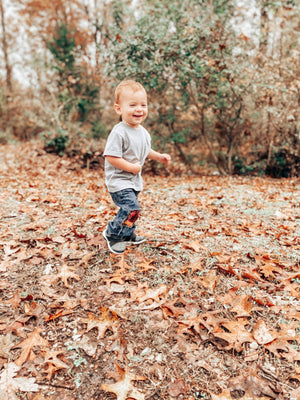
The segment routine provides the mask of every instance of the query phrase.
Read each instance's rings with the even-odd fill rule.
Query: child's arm
[[[157,152],[152,149],[151,149],[147,157],[148,158],[152,160],[158,161],[164,163],[169,164],[171,160],[171,158],[169,154],[164,154]]]
[[[124,159],[125,158],[110,156],[106,156],[107,161],[115,167],[124,171],[132,173],[136,175],[137,174],[141,171],[141,164],[138,160],[136,163],[131,163]]]

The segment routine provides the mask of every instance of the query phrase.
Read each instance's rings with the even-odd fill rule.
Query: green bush
[[[283,147],[285,148],[280,148],[273,151],[270,161],[266,168],[266,174],[272,177],[277,178],[286,178],[294,176],[300,176],[300,154],[297,154],[287,147]]]
[[[53,56],[51,67],[57,72],[56,81],[58,92],[57,97],[62,106],[62,118],[68,121],[70,114],[73,120],[78,120],[82,122],[86,121],[90,113],[99,108],[99,89],[95,83],[93,78],[88,71],[87,65],[82,62],[83,50],[81,44],[77,45],[75,41],[74,29],[71,28],[63,22],[58,22],[55,34],[47,43],[47,47]]]
[[[92,124],[91,133],[91,137],[94,139],[106,138],[107,134],[107,129],[105,125],[100,121],[92,121],[91,124]]]
[[[194,0],[186,1],[176,0],[172,2],[165,0],[143,1],[141,3],[141,12],[132,25],[128,25],[127,29],[114,29],[111,33],[113,58],[109,68],[110,75],[119,80],[131,76],[142,82],[149,92],[161,116],[161,124],[167,127],[170,139],[181,154],[185,151],[183,145],[193,140],[199,142],[200,135],[207,144],[213,160],[218,163],[217,151],[225,147],[229,161],[235,155],[243,133],[244,120],[242,114],[245,107],[245,95],[248,89],[245,85],[240,83],[244,78],[244,69],[248,62],[233,54],[236,43],[235,33],[229,20],[234,3],[230,0],[215,1],[209,6],[205,3]],[[231,164],[221,166],[231,172]],[[212,133],[210,126],[219,125]],[[186,114],[190,114],[187,119]]]
[[[64,154],[67,148],[70,141],[69,135],[67,131],[62,129],[58,129],[58,131],[54,133],[47,134],[43,134],[43,136],[45,143],[44,149],[48,152],[50,153],[54,153],[61,156]]]

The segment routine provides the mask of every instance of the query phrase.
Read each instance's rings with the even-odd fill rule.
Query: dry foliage
[[[83,170],[66,159],[47,154],[36,146],[25,144],[1,147],[0,236],[1,249],[0,278],[0,375],[1,399],[41,400],[46,399],[128,400],[211,399],[299,399],[300,363],[299,219],[300,181],[205,176],[167,177],[145,176],[145,189],[140,198],[144,213],[139,223],[139,233],[147,235],[148,240],[145,244],[129,249],[124,256],[112,256],[108,251],[101,232],[116,211],[104,186],[103,172]]]

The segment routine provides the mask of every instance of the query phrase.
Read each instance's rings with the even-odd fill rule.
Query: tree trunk
[[[260,19],[260,35],[259,50],[262,55],[266,55],[268,46],[269,25],[268,7],[268,3],[264,0],[262,0],[261,6]]]
[[[3,2],[4,1],[0,0],[0,9],[1,19],[2,39],[2,47],[4,55],[5,64],[6,76],[6,84],[8,92],[12,92],[12,79],[11,75],[12,70],[8,57],[8,49],[6,32],[5,15],[4,11]]]
[[[271,132],[271,120],[272,116],[270,112],[268,110],[267,117],[267,137],[269,141],[268,147],[267,166],[268,167],[270,166],[272,155],[273,145],[274,141],[274,137],[275,135],[273,129]],[[269,95],[268,104],[270,107],[272,104],[272,102],[273,100],[271,95]]]

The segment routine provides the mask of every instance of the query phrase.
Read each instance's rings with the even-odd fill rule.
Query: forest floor
[[[105,188],[102,169],[82,169],[69,159],[48,154],[33,144],[4,145],[0,149],[0,245],[0,400],[76,400],[116,400],[269,399],[300,399],[300,179],[275,180],[255,177],[189,176],[144,176],[145,188],[140,197],[142,212],[137,231],[148,238],[146,243],[131,248],[121,257],[109,253],[101,233],[116,210]]]

